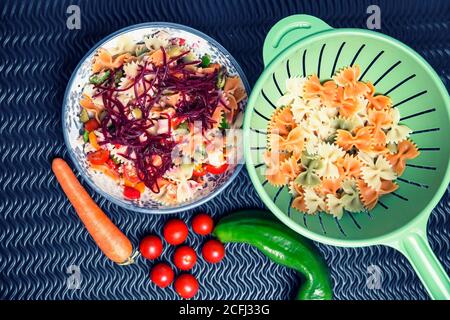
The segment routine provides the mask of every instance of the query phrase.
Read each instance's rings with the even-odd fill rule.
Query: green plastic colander
[[[281,20],[270,31],[264,43],[263,54],[265,69],[254,87],[247,107],[244,125],[244,150],[247,168],[254,186],[264,202],[273,213],[288,226],[304,236],[326,244],[350,247],[385,244],[402,252],[409,260],[432,298],[437,299],[450,299],[450,280],[428,244],[426,233],[427,220],[432,210],[443,195],[450,180],[449,160],[450,152],[450,101],[448,93],[438,76],[427,62],[410,48],[395,39],[373,31],[356,29],[334,29],[318,18],[306,15],[294,15]],[[361,80],[373,82],[379,92],[391,97],[395,108],[399,108],[402,122],[413,130],[411,137],[418,146],[421,153],[419,157],[408,162],[406,171],[397,181],[400,187],[396,192],[382,197],[375,209],[369,212],[347,213],[340,221],[324,213],[313,216],[303,214],[291,208],[291,197],[287,187],[274,187],[267,183],[264,173],[265,167],[263,156],[265,149],[268,121],[274,110],[276,101],[285,91],[285,80],[291,76],[306,76],[316,72],[321,79],[330,79],[337,69],[357,63],[361,68]]]

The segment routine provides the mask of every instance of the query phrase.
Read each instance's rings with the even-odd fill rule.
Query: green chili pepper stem
[[[290,229],[260,211],[254,210],[238,212],[237,213],[223,219],[218,223],[213,233],[219,240],[225,243],[245,243],[254,246],[264,253],[267,257],[276,263],[293,269],[299,272],[304,280],[299,289],[297,299],[326,300],[332,299],[332,288],[331,283],[326,265],[321,257],[309,241],[303,238]]]

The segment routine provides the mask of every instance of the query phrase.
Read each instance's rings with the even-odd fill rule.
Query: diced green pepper
[[[119,86],[120,81],[123,76],[124,73],[122,69],[118,70],[115,74],[114,79],[116,87],[118,84]]]
[[[83,134],[83,140],[86,144],[89,140],[89,133],[86,129]]]
[[[104,82],[109,78],[110,74],[110,70],[108,70],[101,74],[95,74],[90,77],[89,80],[90,83],[96,85],[102,84]]]
[[[216,84],[216,87],[219,89],[223,89],[225,85],[226,79],[225,74],[223,68],[221,68],[218,73]]]
[[[222,116],[221,121],[219,125],[219,128],[223,130],[229,129],[230,127],[230,125],[227,120],[226,117],[225,113],[222,113]]]
[[[207,54],[206,54],[202,56],[201,60],[200,67],[205,68],[209,66],[211,62],[211,59],[209,55]]]
[[[136,47],[135,51],[137,57],[138,56],[139,56],[149,51],[148,48],[144,45],[146,44],[139,44]]]
[[[79,118],[82,123],[86,123],[89,119],[89,115],[86,109],[83,108],[81,111]]]

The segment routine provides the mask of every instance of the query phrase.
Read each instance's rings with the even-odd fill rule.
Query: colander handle
[[[429,245],[426,234],[426,225],[421,229],[411,233],[399,241],[394,247],[404,254],[409,260],[432,299],[443,300],[450,300],[450,280],[444,269],[436,257]]]
[[[287,48],[300,40],[317,33],[327,30],[332,29],[329,25],[320,19],[313,16],[300,14],[298,15],[292,15],[285,18],[276,23],[270,30],[264,42],[263,51],[263,55],[264,65],[266,66],[277,56]]]

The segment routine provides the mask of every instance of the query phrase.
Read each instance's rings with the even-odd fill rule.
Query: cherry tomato
[[[197,256],[195,252],[191,247],[187,246],[181,246],[175,250],[174,257],[174,263],[177,268],[184,271],[192,269],[195,264],[197,260]]]
[[[94,165],[100,165],[106,163],[109,158],[109,152],[108,150],[100,149],[100,150],[93,152],[89,153],[87,156],[88,161]]]
[[[211,233],[213,229],[214,223],[211,217],[204,213],[195,216],[192,221],[192,227],[194,232],[200,235],[207,235]]]
[[[141,193],[136,189],[132,187],[126,186],[124,186],[124,190],[123,193],[124,197],[125,197],[131,200],[139,199],[141,195]]]
[[[178,219],[172,219],[167,222],[164,227],[163,232],[165,240],[170,244],[174,245],[178,245],[184,242],[186,239],[188,235],[188,228],[184,222],[182,220]]]
[[[204,258],[207,262],[213,263],[217,263],[221,261],[224,258],[225,254],[225,249],[223,245],[220,241],[212,239],[206,242],[203,246],[202,250],[202,254]]]
[[[141,240],[139,248],[141,253],[144,258],[148,259],[153,260],[159,257],[161,254],[163,250],[163,244],[161,240],[158,236],[154,235],[148,235]]]
[[[193,275],[189,274],[181,274],[175,281],[174,286],[176,291],[182,298],[189,299],[195,296],[198,291],[199,287],[198,281],[196,279]]]
[[[207,174],[207,171],[205,167],[201,165],[198,165],[194,167],[193,174],[194,177],[201,177]]]
[[[174,273],[172,269],[168,264],[164,263],[160,263],[155,265],[152,269],[150,273],[150,277],[151,281],[155,283],[158,287],[164,288],[170,285],[172,282],[174,278]]]
[[[213,166],[209,164],[206,164],[205,167],[206,171],[212,174],[216,174],[216,175],[224,173],[228,168],[228,163],[226,163],[218,167]]]
[[[89,132],[90,132],[94,130],[99,128],[100,126],[100,125],[96,119],[89,119],[84,125],[85,130]]]

